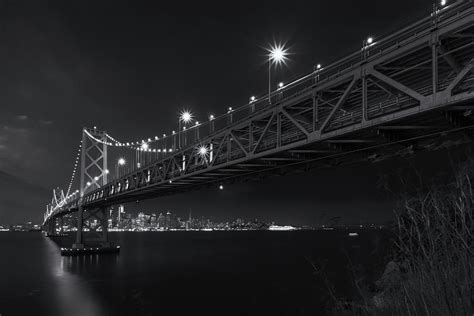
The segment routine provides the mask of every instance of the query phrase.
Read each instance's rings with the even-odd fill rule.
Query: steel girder
[[[372,153],[374,149],[395,144],[397,153],[413,152],[414,145],[413,141],[451,132],[465,135],[465,129],[474,125],[474,121],[469,111],[474,108],[474,38],[468,34],[474,34],[474,14],[472,0],[456,4],[451,8],[403,29],[370,47],[364,47],[360,54],[354,54],[299,80],[296,85],[281,93],[277,102],[258,107],[252,104],[247,116],[243,119],[233,121],[226,127],[201,138],[187,147],[84,195],[82,205],[89,208],[154,197],[204,185],[222,182],[257,174],[272,173],[306,163],[324,160],[323,166],[336,165],[342,162],[348,154],[371,152],[362,156],[378,162],[384,154]],[[424,142],[425,148],[437,148],[443,145]],[[200,146],[206,146],[207,152],[204,156],[196,149]],[[451,123],[455,121],[463,121],[461,126]],[[461,118],[455,113],[462,107]]]

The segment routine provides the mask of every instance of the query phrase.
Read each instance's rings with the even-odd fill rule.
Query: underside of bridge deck
[[[230,110],[221,126],[215,121],[208,122],[208,134],[196,128],[193,141],[182,148],[174,148],[158,159],[112,181],[107,181],[106,173],[91,186],[85,186],[85,177],[94,178],[87,172],[90,166],[107,171],[107,134],[84,129],[83,147],[92,139],[91,147],[96,146],[100,158],[93,158],[88,153],[89,146],[82,151],[81,189],[78,195],[64,198],[61,203],[47,210],[45,221],[82,208],[91,214],[115,204],[151,198],[230,182],[251,180],[271,175],[282,175],[303,170],[332,167],[364,161],[376,162],[395,156],[411,155],[421,150],[433,150],[471,142],[474,134],[474,11],[472,0],[456,4],[363,48],[357,52],[324,68],[318,69],[290,84],[286,87],[236,110]],[[158,142],[156,148],[165,148],[166,144]]]

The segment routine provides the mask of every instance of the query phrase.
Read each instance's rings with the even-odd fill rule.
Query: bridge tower
[[[64,191],[58,187],[54,189],[53,190],[53,196],[51,200],[51,203],[47,205],[47,213],[49,213],[49,209],[53,209],[56,207],[60,207],[65,202],[65,198]],[[54,217],[53,216],[46,224],[45,229],[47,236],[56,236],[57,234],[57,230],[58,218]],[[62,216],[59,220],[62,222]],[[60,226],[62,230],[62,225]]]
[[[101,131],[94,127],[93,129],[84,128],[82,137],[81,148],[80,196],[77,215],[77,226],[76,241],[72,247],[76,249],[83,249],[85,244],[92,243],[96,246],[109,247],[108,236],[108,213],[105,207],[87,208],[83,207],[83,196],[89,192],[101,187],[107,183],[108,172],[107,163],[107,135],[105,131]],[[89,233],[83,232],[86,227]]]

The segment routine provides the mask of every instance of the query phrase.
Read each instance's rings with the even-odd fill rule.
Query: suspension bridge
[[[406,155],[421,150],[433,150],[472,141],[474,125],[474,6],[472,1],[461,1],[447,5],[435,7],[431,15],[388,36],[364,41],[362,49],[325,67],[316,66],[310,73],[257,98],[251,98],[249,103],[237,108],[229,108],[223,116],[210,116],[208,121],[181,125],[178,131],[137,141],[120,141],[98,128],[84,128],[71,179],[66,191],[55,189],[51,203],[45,209],[43,228],[49,234],[55,234],[58,229],[57,221],[71,212],[77,213],[77,228],[76,243],[67,251],[87,249],[87,245],[95,242],[100,247],[110,247],[107,229],[109,208],[118,204],[152,198],[210,186],[218,186],[233,182],[269,175],[280,175],[297,170],[330,167],[361,161],[379,161],[395,155]],[[114,159],[110,169],[108,164],[115,151],[127,156],[127,161]]]

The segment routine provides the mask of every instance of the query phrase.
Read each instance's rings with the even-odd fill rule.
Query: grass
[[[404,194],[396,209],[395,244],[392,261],[388,264],[382,277],[377,283],[377,292],[371,293],[359,288],[359,300],[350,302],[342,302],[331,292],[335,302],[333,314],[342,315],[448,315],[456,316],[465,315],[474,315],[474,258],[473,243],[474,225],[473,220],[474,194],[473,190],[474,178],[474,160],[457,165],[450,180],[443,179],[443,184],[424,186],[420,180],[418,186],[411,186],[409,192]],[[404,188],[409,189],[406,181]]]

